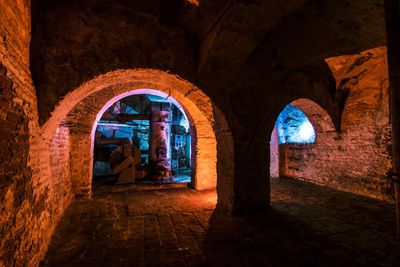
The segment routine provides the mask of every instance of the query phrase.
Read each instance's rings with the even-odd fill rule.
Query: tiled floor
[[[69,208],[53,236],[47,255],[42,266],[306,266],[400,266],[400,244],[394,236],[395,223],[392,205],[292,180],[274,179],[272,183],[272,208],[266,212],[248,217],[231,217],[214,210],[216,199],[215,192],[198,192],[188,189],[174,189],[162,191],[132,192],[113,194],[103,192],[99,193],[90,201],[77,201]]]

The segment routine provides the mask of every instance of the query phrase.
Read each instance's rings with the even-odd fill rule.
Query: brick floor
[[[394,237],[395,223],[392,206],[385,203],[297,181],[275,178],[272,182],[272,208],[263,213],[247,217],[231,217],[214,210],[216,199],[215,191],[199,192],[186,189],[174,189],[162,191],[132,192],[109,194],[102,192],[89,201],[76,201],[68,209],[53,236],[43,266],[306,266],[400,266],[400,244]]]

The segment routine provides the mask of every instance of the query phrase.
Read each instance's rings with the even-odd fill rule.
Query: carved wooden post
[[[392,128],[392,138],[393,160],[393,180],[394,184],[396,208],[397,230],[398,237],[400,238],[400,152],[400,77],[400,0],[385,0],[386,26],[387,38],[388,56],[390,91],[390,109]]]

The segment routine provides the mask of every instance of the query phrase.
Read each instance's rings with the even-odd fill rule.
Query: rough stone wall
[[[285,176],[302,179],[341,190],[348,191],[367,196],[386,200],[391,199],[392,195],[389,174],[391,170],[391,149],[388,98],[388,89],[386,52],[385,48],[377,48],[352,56],[344,56],[332,58],[327,60],[335,76],[338,88],[347,90],[349,94],[342,116],[341,132],[339,135],[330,130],[318,129],[316,143],[309,145],[284,145],[284,152],[283,159],[286,167],[284,171]],[[314,123],[320,119],[313,114],[307,114]]]
[[[69,200],[68,195],[69,190],[60,191],[54,184],[55,179],[51,172],[49,143],[41,138],[41,130],[38,124],[36,93],[32,83],[29,67],[30,17],[30,1],[26,0],[7,1],[1,0],[0,5],[0,133],[1,138],[0,147],[0,230],[2,234],[0,242],[0,266],[36,266],[44,254],[51,234]],[[61,180],[68,178],[62,176]],[[55,137],[53,144],[57,142]],[[64,157],[60,153],[58,157]]]

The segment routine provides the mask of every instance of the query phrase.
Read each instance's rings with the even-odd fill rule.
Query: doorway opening
[[[279,115],[276,121],[271,135],[270,144],[270,177],[273,178],[286,177],[285,173],[288,168],[288,159],[286,151],[287,147],[291,145],[307,145],[314,144],[316,140],[316,136],[314,128],[307,116],[301,109],[291,104],[288,104]]]
[[[192,159],[191,155],[192,143],[190,123],[182,107],[170,96],[161,96],[153,94],[135,94],[120,99],[113,103],[102,113],[95,130],[94,147],[93,182],[94,186],[134,184],[176,187],[185,186],[192,182]]]
[[[42,131],[43,137],[50,141],[57,129],[64,120],[67,124],[69,131],[68,137],[70,142],[68,167],[73,195],[77,198],[90,198],[97,189],[93,189],[93,175],[96,128],[104,113],[116,102],[126,97],[134,95],[153,95],[161,97],[171,102],[184,114],[189,122],[190,146],[190,184],[178,184],[198,190],[218,190],[218,205],[228,210],[232,208],[234,172],[233,143],[231,131],[224,115],[199,88],[176,75],[157,70],[145,69],[111,71],[83,84],[71,92],[58,104],[49,120],[44,125]],[[112,192],[126,191],[126,187],[135,190],[136,186],[121,185],[112,188]],[[163,187],[166,183],[162,183],[160,187],[150,185],[151,189]],[[173,165],[170,173],[174,174]],[[222,179],[217,179],[217,175]]]

